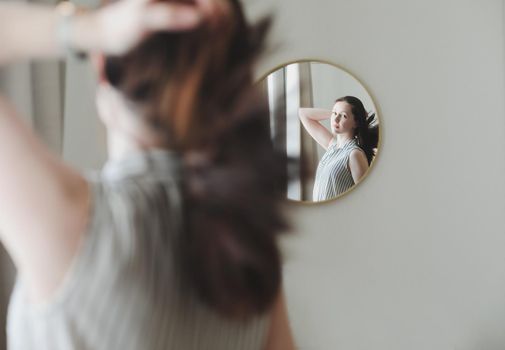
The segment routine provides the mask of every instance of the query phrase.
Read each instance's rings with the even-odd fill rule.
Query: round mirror
[[[288,158],[286,173],[290,179],[285,189],[286,197],[291,200],[306,202],[318,202],[332,200],[350,191],[368,175],[377,155],[379,143],[379,120],[376,107],[370,95],[359,81],[349,73],[338,66],[319,61],[310,61],[306,60],[284,65],[267,74],[260,82],[261,88],[268,97],[270,116],[270,132],[274,147]]]

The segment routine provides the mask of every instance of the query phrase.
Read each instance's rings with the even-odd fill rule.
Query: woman
[[[49,152],[6,101],[0,103],[0,198],[0,237],[16,265],[18,277],[8,310],[8,344],[13,349],[293,349],[282,292],[280,256],[275,238],[286,226],[279,209],[275,189],[277,162],[269,144],[266,104],[258,100],[252,86],[251,64],[261,49],[268,25],[266,20],[253,27],[247,24],[236,0],[202,0],[194,2],[169,1],[155,4],[144,0],[123,0],[88,14],[56,13],[51,8],[0,4],[0,30],[3,49],[0,59],[4,62],[20,58],[59,57],[65,52],[89,52],[99,77],[97,109],[107,129],[109,158],[102,172],[86,178]],[[22,22],[21,32],[11,30]],[[154,30],[170,30],[163,33],[150,33]],[[115,56],[102,56],[101,51]]]
[[[322,201],[332,199],[345,192],[360,181],[367,170],[374,156],[374,150],[377,146],[377,127],[371,125],[375,115],[369,116],[360,100],[353,96],[346,96],[336,100],[332,111],[316,108],[299,108],[299,114],[300,120],[307,131],[326,151],[318,164],[313,192],[313,201]],[[320,122],[330,118],[330,130],[323,126]]]

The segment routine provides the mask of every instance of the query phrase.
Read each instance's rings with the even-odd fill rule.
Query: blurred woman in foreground
[[[248,25],[237,0],[170,1],[151,3],[146,0],[123,0],[87,14],[76,14],[72,7],[54,9],[14,4],[0,4],[0,61],[4,63],[18,59],[59,57],[69,52],[88,52],[100,78],[96,96],[98,112],[107,129],[109,158],[101,173],[85,177],[53,155],[23,123],[9,102],[0,100],[0,225],[1,239],[15,263],[19,274],[8,310],[8,341],[10,349],[294,349],[281,290],[281,258],[275,237],[287,227],[280,211],[277,181],[282,168],[269,143],[267,108],[253,87],[252,65],[261,50],[268,27],[268,19],[254,26]]]

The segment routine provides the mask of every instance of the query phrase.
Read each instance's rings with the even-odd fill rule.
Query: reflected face
[[[349,133],[353,134],[356,127],[356,123],[352,112],[351,105],[346,102],[341,101],[336,103],[333,107],[331,116],[330,121],[331,126],[331,130],[333,134],[342,134]]]

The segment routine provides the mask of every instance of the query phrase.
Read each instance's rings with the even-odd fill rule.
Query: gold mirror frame
[[[382,114],[376,101],[376,100],[368,87],[361,79],[357,78],[355,74],[351,73],[348,69],[344,68],[340,65],[330,61],[314,58],[308,58],[306,59],[302,59],[290,61],[281,64],[271,69],[264,74],[257,80],[257,84],[261,84],[269,75],[289,65],[299,63],[319,63],[328,65],[336,68],[347,74],[362,86],[369,96],[372,102],[373,106],[379,126],[377,148],[377,153],[359,183],[331,199],[320,201],[297,200],[288,198],[285,199],[289,202],[306,205],[318,205],[330,203],[342,198],[360,186],[368,177],[378,160],[379,156],[382,151],[382,133],[383,125]]]

